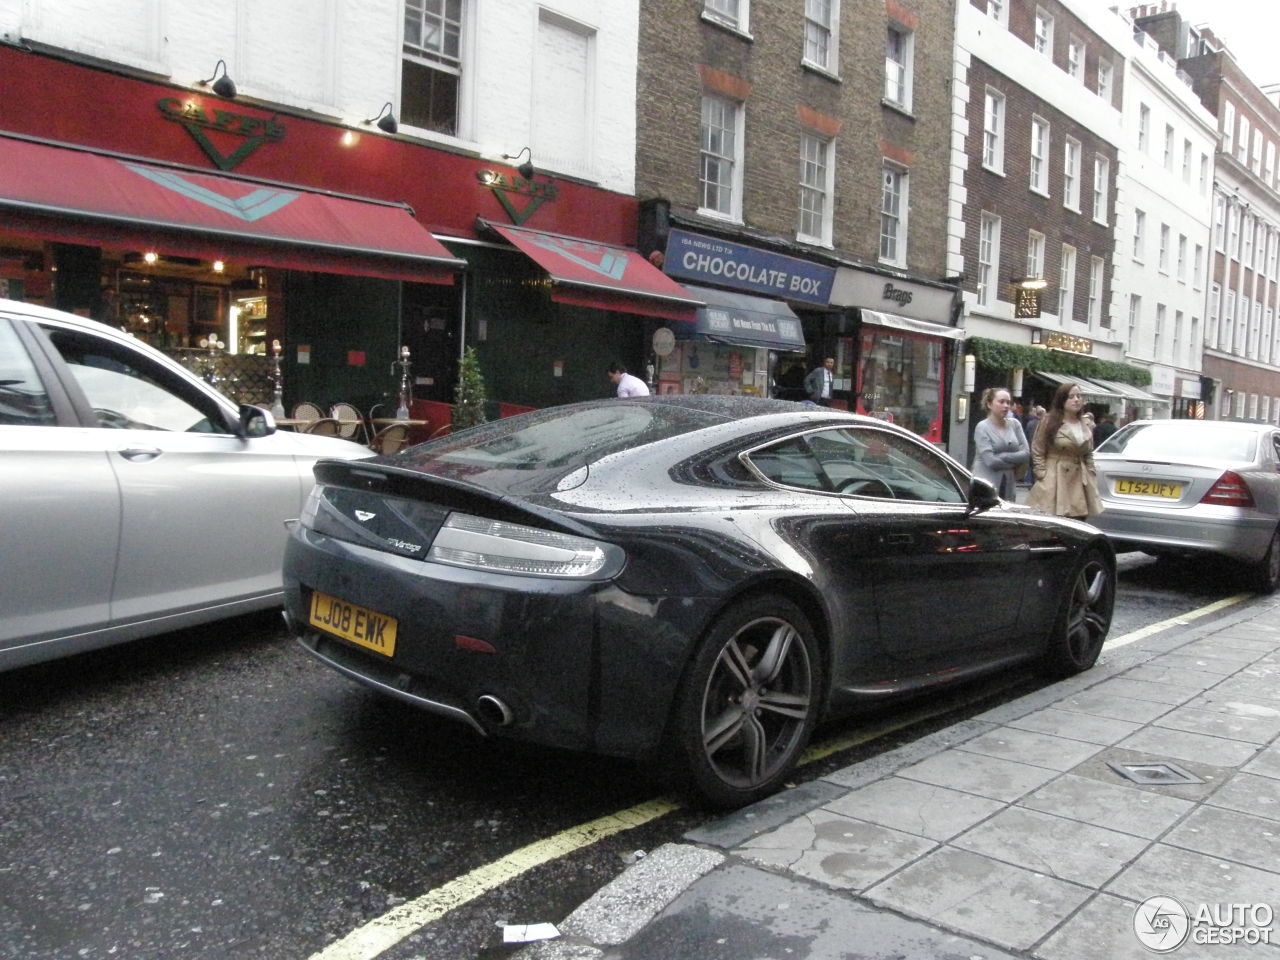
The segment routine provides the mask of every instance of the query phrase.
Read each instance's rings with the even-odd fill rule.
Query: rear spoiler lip
[[[580,522],[559,511],[539,506],[525,499],[503,495],[465,481],[437,476],[389,464],[360,460],[322,459],[315,462],[313,470],[317,483],[379,492],[389,496],[429,500],[457,510],[499,520],[585,537],[597,537],[601,534],[596,528]]]

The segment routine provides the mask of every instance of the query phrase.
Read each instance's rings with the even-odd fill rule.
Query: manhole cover
[[[1109,762],[1108,766],[1121,776],[1133,782],[1145,785],[1167,785],[1204,783],[1203,779],[1191,774],[1174,764],[1166,762],[1146,763],[1123,763]]]

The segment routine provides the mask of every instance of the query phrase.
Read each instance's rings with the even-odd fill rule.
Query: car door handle
[[[155,459],[161,456],[163,451],[158,448],[126,448],[118,452],[122,457],[133,462],[143,462]]]
[[[886,535],[885,541],[887,545],[909,545],[915,542],[915,538],[913,534],[907,533],[893,533]]]

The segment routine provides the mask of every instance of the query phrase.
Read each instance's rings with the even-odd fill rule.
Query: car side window
[[[803,438],[794,438],[751,453],[750,460],[753,466],[768,479],[781,485],[809,490],[831,491],[832,487],[822,468]]]
[[[0,318],[0,425],[56,425],[56,415],[49,396],[24,345],[10,322]]]
[[[811,432],[753,452],[749,458],[752,465],[769,480],[785,486],[864,497],[932,502],[964,503],[965,497],[953,474],[943,459],[921,445],[890,431],[868,428],[852,427]]]
[[[197,404],[201,398],[189,395],[159,367],[121,345],[83,332],[47,326],[46,332],[71,371],[93,410],[97,426],[105,428],[208,432],[215,432],[207,414]]]

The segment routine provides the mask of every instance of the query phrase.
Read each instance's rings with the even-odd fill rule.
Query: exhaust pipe
[[[512,711],[504,701],[492,695],[486,694],[479,697],[476,702],[476,712],[487,727],[503,727],[511,724],[514,718]]]

